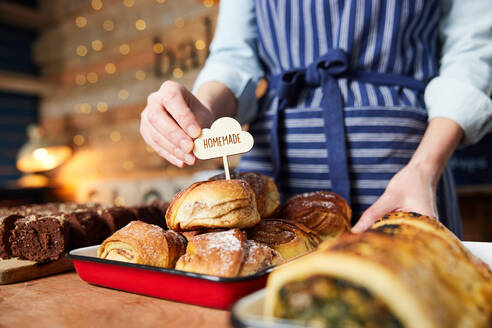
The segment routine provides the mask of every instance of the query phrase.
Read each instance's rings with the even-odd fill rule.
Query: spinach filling
[[[280,291],[280,299],[276,309],[276,316],[283,318],[301,321],[306,325],[318,327],[379,328],[402,328],[403,326],[395,316],[393,316],[385,304],[375,297],[366,289],[340,279],[332,279],[325,276],[317,275],[303,281],[297,281],[286,284]]]

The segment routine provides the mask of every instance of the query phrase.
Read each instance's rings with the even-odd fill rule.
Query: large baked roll
[[[351,209],[345,200],[340,196],[334,193],[326,191],[317,191],[297,195],[290,198],[282,205],[276,215],[278,217],[287,220],[298,222],[317,232],[320,236],[324,240],[333,238],[350,231]]]
[[[245,228],[253,226],[261,220],[256,206],[255,195],[249,184],[242,180],[231,180],[204,181],[195,183],[186,189],[177,194],[172,201],[166,213],[166,221],[169,228],[177,231],[198,230],[205,228]]]
[[[405,327],[409,328],[492,327],[492,280],[484,275],[482,264],[464,249],[459,241],[437,221],[427,217],[417,222],[414,214],[400,214],[394,218],[388,218],[376,224],[373,230],[360,234],[345,234],[337,240],[323,243],[319,250],[272,273],[268,280],[265,307],[265,313],[269,316],[299,320],[306,324],[313,322],[326,327]]]
[[[205,233],[189,238],[186,253],[179,259],[176,265],[177,270],[227,277],[243,276],[253,274],[270,266],[278,264],[282,262],[281,256],[274,250],[265,245],[260,244],[246,239],[246,234],[237,228],[225,231]]]
[[[258,212],[262,218],[267,218],[273,214],[280,204],[280,196],[277,187],[271,178],[262,174],[254,172],[246,172],[238,173],[235,171],[231,171],[231,178],[236,179],[241,179],[247,182],[253,190],[255,194]],[[220,174],[209,179],[212,180],[224,180],[226,175]]]
[[[284,260],[286,260],[305,254],[320,245],[321,239],[318,234],[301,224],[280,219],[272,219],[263,220],[256,226],[248,230],[248,238],[267,245],[279,252],[282,256]]]
[[[158,226],[138,221],[133,221],[113,234],[100,245],[97,255],[100,258],[159,267],[166,268],[174,268],[175,264],[179,257],[185,253],[186,245],[186,239],[176,232],[169,230],[165,230]]]

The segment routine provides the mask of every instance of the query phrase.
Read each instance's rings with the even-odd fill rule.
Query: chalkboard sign
[[[492,132],[483,138],[479,143],[458,149],[450,160],[449,164],[451,168],[457,185],[464,186],[492,184]]]

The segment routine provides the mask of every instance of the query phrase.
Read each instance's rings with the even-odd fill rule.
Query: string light
[[[204,41],[202,40],[196,40],[195,45],[196,49],[198,50],[202,50],[204,49],[206,45]]]
[[[103,44],[101,40],[96,39],[91,42],[91,46],[93,50],[98,51],[102,50],[103,46]]]
[[[136,20],[135,26],[137,30],[142,31],[146,29],[146,23],[143,19],[140,19]]]
[[[122,206],[125,205],[125,200],[122,196],[118,196],[116,197],[115,197],[114,201],[114,205],[118,206]]]
[[[96,83],[98,81],[98,77],[97,73],[93,72],[89,72],[87,75],[87,81],[90,83]]]
[[[103,23],[103,29],[107,31],[112,31],[114,28],[114,22],[111,20],[105,20]]]
[[[79,45],[78,47],[77,45],[76,51],[77,55],[82,56],[80,57],[86,56],[88,52],[87,48],[83,45]]]
[[[150,153],[154,153],[154,152],[153,148],[148,145],[147,144],[145,148],[146,150],[146,151]]]
[[[118,97],[123,100],[124,100],[128,99],[129,95],[129,92],[125,89],[121,89],[118,93]]]
[[[112,131],[110,134],[110,139],[114,142],[119,142],[121,139],[121,135],[119,131]]]
[[[97,110],[102,113],[107,111],[108,110],[108,106],[106,102],[98,102],[96,106]]]
[[[134,6],[135,3],[134,0],[124,0],[123,2],[125,6],[129,8]]]
[[[86,78],[84,74],[77,74],[75,78],[76,85],[77,84],[81,86],[85,84],[86,82]]]
[[[184,26],[184,19],[181,17],[177,18],[176,19],[174,22],[175,26],[178,28],[183,28]]]
[[[121,44],[119,48],[120,53],[123,55],[128,55],[130,51],[130,46],[127,44]]]
[[[103,7],[103,3],[102,0],[92,0],[91,3],[92,8],[97,11],[101,9]]]
[[[173,69],[173,76],[176,78],[181,78],[183,75],[183,73],[182,69],[178,68],[174,68],[176,69]]]
[[[145,71],[141,70],[137,70],[136,73],[136,79],[142,81],[146,79],[146,75]]]
[[[109,74],[114,74],[116,71],[116,65],[112,63],[107,63],[105,66],[105,71]]]
[[[204,6],[208,8],[211,8],[214,4],[214,0],[204,0],[203,3]]]
[[[156,2],[161,4],[166,2],[166,0],[156,0]]]
[[[87,25],[87,21],[86,17],[82,16],[78,16],[77,18],[76,16],[75,22],[76,26],[80,28],[82,28],[86,26]]]
[[[134,165],[133,161],[129,160],[123,163],[123,166],[124,170],[128,171],[133,170],[134,166]]]
[[[78,134],[73,137],[73,143],[78,146],[80,146],[84,144],[85,143],[85,139],[83,135]]]
[[[83,104],[79,104],[79,110],[78,108],[79,113],[84,114],[90,114],[92,110],[92,106],[88,103],[81,103]]]
[[[164,49],[164,47],[162,43],[158,42],[156,43],[154,43],[153,48],[154,53],[159,54],[163,53]]]

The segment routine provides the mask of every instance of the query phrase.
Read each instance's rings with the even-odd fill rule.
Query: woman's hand
[[[421,168],[415,165],[409,164],[402,169],[392,178],[387,186],[385,191],[375,203],[364,212],[357,224],[353,227],[352,231],[357,233],[362,232],[370,228],[377,219],[392,211],[410,211],[419,213],[424,215],[437,217],[436,194],[436,185],[431,175]]]
[[[399,210],[416,212],[425,215],[437,217],[436,190],[437,183],[447,162],[457,146],[463,135],[463,130],[456,122],[447,118],[438,117],[431,120],[421,141],[416,151],[407,165],[394,176],[388,184],[385,191],[375,203],[364,212],[352,231],[358,233],[369,229],[377,219],[392,211]]]
[[[147,105],[141,114],[140,132],[146,143],[154,149],[159,155],[178,167],[183,167],[185,163],[192,166],[197,160],[192,152],[194,146],[193,140],[201,135],[201,128],[210,126],[216,118],[224,116],[231,116],[235,114],[236,108],[236,101],[229,89],[222,84],[215,82],[205,83],[200,89],[196,97],[179,83],[171,81],[165,81],[158,91],[148,95]]]

